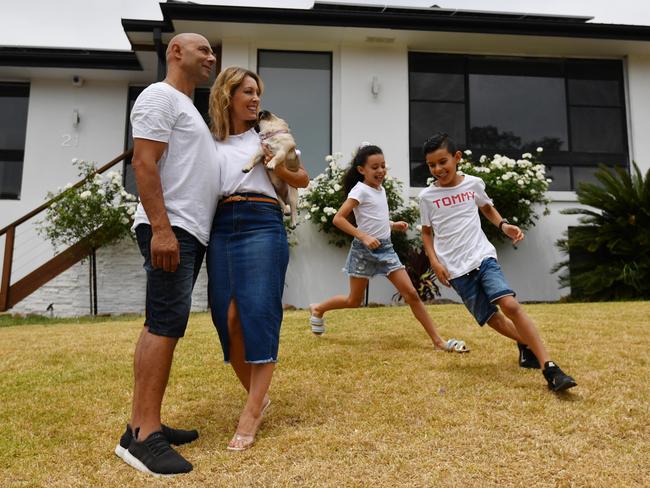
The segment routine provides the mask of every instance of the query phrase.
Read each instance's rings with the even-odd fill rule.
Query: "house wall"
[[[107,161],[120,152],[123,146],[127,82],[102,83],[90,81],[80,89],[61,81],[33,80],[30,102],[24,176],[23,198],[20,202],[0,201],[1,225],[9,222],[7,215],[17,216],[41,202],[46,190],[65,184],[75,175],[70,163],[72,156]],[[408,94],[407,45],[398,42],[394,45],[377,47],[346,42],[340,43],[301,43],[299,50],[331,50],[333,54],[333,125],[332,129],[333,151],[341,151],[346,159],[361,141],[377,142],[384,150],[391,174],[405,182],[409,180],[408,157]],[[555,301],[570,291],[559,288],[556,276],[549,273],[553,265],[564,258],[554,244],[570,224],[576,223],[576,217],[560,215],[560,209],[577,206],[574,192],[551,192],[551,215],[542,218],[516,250],[507,244],[498,246],[500,261],[506,275],[522,301],[540,300]],[[297,245],[292,248],[284,298],[284,303],[300,307],[347,291],[347,279],[341,271],[347,251],[328,245],[326,235],[319,233],[311,223],[302,223],[296,231]],[[126,240],[119,245],[100,250],[98,256],[99,290],[99,311],[105,313],[143,312],[144,304],[144,276],[137,247]],[[650,81],[650,56],[635,54],[626,59],[629,135],[632,156],[644,171],[650,169],[650,139],[646,136],[650,123],[650,99],[646,96]],[[87,273],[85,264],[79,264],[15,307],[16,312],[43,312],[48,303],[54,303],[55,313],[63,315],[87,314]],[[256,69],[256,49],[296,49],[295,44],[251,42],[240,38],[223,39],[222,66],[241,65]],[[374,278],[370,286],[370,302],[390,303],[394,290],[384,278]],[[77,106],[80,111],[79,146],[61,147],[61,136],[72,131],[71,112]],[[207,307],[205,271],[195,287],[194,310],[203,310]],[[370,84],[374,75],[382,86],[378,97],[371,95]],[[444,289],[443,297],[458,300],[454,292]],[[419,189],[405,189],[405,196],[416,196]],[[507,43],[498,54],[510,54]]]
[[[92,160],[101,165],[123,152],[128,81],[110,82],[89,79],[80,87],[74,87],[69,79],[31,79],[21,194],[20,200],[0,200],[1,224],[7,224],[44,202],[47,192],[78,179],[76,169],[70,161],[74,158]],[[76,128],[72,123],[74,109],[79,110],[80,122]]]

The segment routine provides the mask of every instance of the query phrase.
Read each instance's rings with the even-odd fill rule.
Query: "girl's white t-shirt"
[[[171,225],[182,228],[198,239],[203,245],[207,245],[213,218],[220,195],[220,176],[214,139],[203,118],[194,105],[192,99],[165,82],[158,82],[147,87],[136,100],[130,116],[132,127],[133,137],[166,143],[167,147],[158,163],[158,167],[162,188],[164,203]],[[141,202],[136,209],[133,227],[149,221]]]
[[[360,202],[353,210],[358,229],[367,234],[378,239],[389,239],[391,234],[389,215],[389,210],[385,190],[382,185],[378,190],[362,182],[358,182],[352,189],[347,197]]]
[[[238,193],[260,193],[276,199],[277,195],[268,175],[264,164],[257,164],[248,174],[241,171],[248,164],[260,148],[261,144],[258,133],[253,128],[243,133],[235,135],[229,135],[225,141],[216,141],[221,178],[222,195],[226,197]]]
[[[489,257],[497,258],[496,250],[482,231],[478,207],[494,204],[485,191],[485,184],[482,179],[471,175],[464,175],[463,181],[455,187],[439,187],[432,185],[419,193],[420,205],[421,225],[432,227],[434,238],[434,249],[438,259],[447,269],[451,279],[461,276],[480,266],[481,261]]]

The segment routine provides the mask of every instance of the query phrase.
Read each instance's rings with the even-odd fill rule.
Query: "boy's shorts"
[[[387,276],[394,271],[405,268],[394,250],[390,239],[379,239],[380,245],[377,249],[369,250],[361,241],[355,238],[352,242],[345,266],[343,270],[348,276],[368,279],[378,274]]]
[[[483,260],[478,268],[465,275],[450,280],[450,284],[460,296],[466,307],[481,327],[499,310],[493,302],[505,296],[516,296],[515,292],[511,289],[503,274],[500,266],[495,258],[490,257]]]
[[[151,243],[152,233],[151,226],[147,224],[139,224],[135,230],[137,241],[144,260],[143,266],[147,275],[145,323],[150,333],[162,336],[179,338],[183,337],[189,317],[191,306],[192,291],[203,262],[206,248],[192,235],[179,227],[171,227],[179,243],[180,257],[180,262],[175,272],[167,272],[160,268],[153,268],[151,261]]]

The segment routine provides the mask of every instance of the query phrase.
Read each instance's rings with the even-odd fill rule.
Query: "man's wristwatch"
[[[502,228],[504,224],[510,224],[510,222],[506,219],[502,219],[499,224],[498,227],[501,232],[502,230]]]

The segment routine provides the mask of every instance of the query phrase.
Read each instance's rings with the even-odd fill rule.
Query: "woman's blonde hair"
[[[223,141],[227,139],[230,133],[231,118],[230,115],[231,101],[235,91],[241,84],[248,75],[255,80],[258,86],[258,96],[261,96],[263,89],[263,83],[258,74],[241,67],[232,66],[224,69],[220,72],[210,90],[209,105],[209,113],[211,121],[211,131],[219,141]],[[251,121],[251,128],[255,123],[255,121]]]

